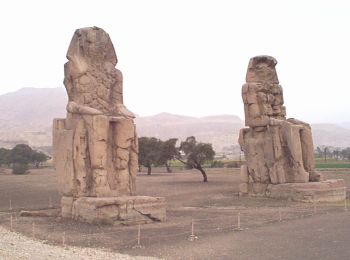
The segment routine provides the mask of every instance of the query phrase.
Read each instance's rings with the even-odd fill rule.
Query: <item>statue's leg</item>
[[[135,193],[135,178],[138,164],[137,159],[137,145],[135,131],[135,126],[132,119],[125,118],[114,118],[113,129],[113,151],[115,170],[116,179],[118,183],[118,196],[129,196]]]
[[[300,132],[303,126],[292,124],[286,121],[283,125],[282,130],[286,141],[289,154],[288,154],[290,158],[288,158],[289,164],[291,168],[292,177],[291,179],[295,182],[309,182],[309,173],[305,171],[303,161],[302,147],[301,140]]]
[[[272,151],[268,154],[265,155],[266,158],[270,158],[270,162],[269,173],[271,181],[271,183],[276,184],[285,183],[287,182],[286,175],[285,171],[283,167],[283,152],[282,143],[280,135],[280,126],[270,126],[268,130],[268,133],[271,138]],[[268,152],[267,148],[264,153]]]
[[[309,180],[312,181],[320,181],[322,178],[320,173],[316,172],[315,168],[314,149],[312,135],[310,127],[304,126],[300,132],[302,148],[303,162],[305,170],[310,173]]]
[[[92,116],[85,116],[86,120],[87,129],[88,137],[89,159],[90,164],[91,178],[92,183],[91,186],[91,195],[99,197],[104,196],[110,196],[111,194],[110,186],[108,185],[107,174],[107,149],[109,125],[109,120],[107,116],[103,115],[94,115]]]

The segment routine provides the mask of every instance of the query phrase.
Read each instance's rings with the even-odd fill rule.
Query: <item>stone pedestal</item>
[[[137,196],[125,196],[121,197],[101,197],[97,198],[91,197],[82,197],[75,199],[71,197],[62,197],[61,203],[62,211],[62,217],[67,218],[71,218],[92,224],[103,224],[116,225],[120,224],[129,225],[165,221],[166,216],[165,205],[165,199],[159,197]]]
[[[319,182],[297,183],[273,184],[251,183],[244,183],[240,184],[240,194],[244,195],[257,196],[262,196],[271,198],[293,200],[291,201],[308,202],[331,202],[342,201],[346,199],[346,188],[344,180],[340,179],[333,179]]]

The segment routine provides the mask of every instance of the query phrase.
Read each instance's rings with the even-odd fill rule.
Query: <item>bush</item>
[[[230,161],[232,162],[228,162],[226,165],[227,168],[239,168],[240,167],[240,163],[239,163],[235,161]]]
[[[26,174],[28,170],[28,164],[22,163],[14,163],[12,166],[12,173],[15,174]]]
[[[224,166],[224,162],[216,160],[215,160],[211,162],[210,167],[211,168],[223,168]]]

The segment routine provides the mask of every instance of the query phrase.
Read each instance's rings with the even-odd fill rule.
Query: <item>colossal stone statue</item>
[[[54,160],[60,183],[60,189],[63,195],[62,200],[62,215],[91,222],[137,221],[141,218],[147,221],[153,219],[164,220],[165,216],[164,198],[156,198],[135,196],[135,180],[138,163],[138,141],[133,120],[134,116],[123,104],[123,82],[122,73],[115,67],[117,63],[117,57],[109,35],[103,30],[97,27],[77,29],[74,34],[67,53],[68,60],[64,68],[65,75],[64,82],[68,94],[67,115],[66,119],[54,119],[53,129]],[[138,204],[145,212],[136,208]]]
[[[268,190],[268,184],[299,183],[317,182],[321,181],[322,177],[315,169],[314,150],[310,125],[301,121],[292,118],[286,119],[286,109],[284,105],[282,86],[280,86],[275,68],[277,62],[273,57],[267,56],[258,56],[252,58],[249,63],[246,78],[246,83],[242,88],[242,98],[244,103],[245,119],[245,124],[250,128],[245,128],[240,131],[239,143],[246,157],[246,165],[242,166],[241,173],[242,177],[241,192],[244,193],[267,194]]]

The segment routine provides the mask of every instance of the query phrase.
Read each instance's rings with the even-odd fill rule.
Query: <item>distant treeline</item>
[[[315,149],[315,154],[316,158],[322,159],[326,161],[328,160],[326,159],[343,160],[350,161],[350,147],[344,148],[340,148],[329,146],[320,146]]]

